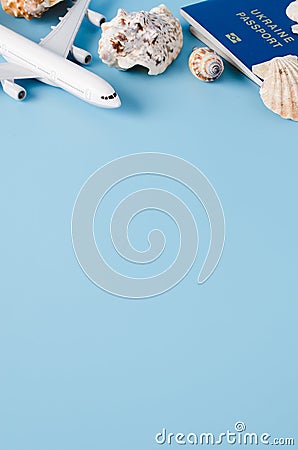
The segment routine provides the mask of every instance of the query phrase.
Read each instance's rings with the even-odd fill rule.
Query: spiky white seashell
[[[298,0],[291,2],[286,9],[286,15],[292,20],[296,22],[298,22]]]
[[[150,75],[156,75],[164,72],[167,68],[179,54],[183,43],[183,37],[180,23],[163,4],[152,9],[148,12],[144,11],[129,13],[123,9],[119,9],[116,17],[109,22],[102,24],[102,34],[99,44],[99,55],[103,62],[112,67],[125,70],[137,65],[147,67]]]
[[[193,75],[203,81],[209,82],[214,81],[220,77],[224,70],[224,65],[222,60],[218,54],[214,51],[207,47],[195,47],[189,58],[189,67]]]
[[[269,61],[253,66],[252,69],[253,73],[264,80],[260,89],[260,95],[264,103],[268,108],[282,117],[298,121],[298,57],[293,55],[289,55],[282,57],[276,57]]]

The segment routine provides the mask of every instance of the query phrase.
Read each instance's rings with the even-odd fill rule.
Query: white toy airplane
[[[59,87],[85,101],[94,105],[107,108],[118,108],[121,104],[120,99],[114,90],[106,81],[89,71],[68,60],[69,51],[78,62],[88,64],[91,60],[91,56],[88,52],[72,45],[85,15],[94,24],[100,27],[105,17],[87,8],[91,0],[78,0],[77,4],[70,8],[65,16],[60,18],[60,22],[56,27],[52,27],[52,31],[38,44],[5,27],[0,25],[0,52],[8,62],[0,64],[0,79],[4,92],[16,100],[23,100],[26,96],[26,90],[13,81],[17,79],[28,79],[35,78],[44,83]]]

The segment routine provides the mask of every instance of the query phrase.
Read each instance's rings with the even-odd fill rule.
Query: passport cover
[[[194,34],[211,46],[241,70],[257,82],[251,71],[253,65],[270,60],[276,56],[298,55],[298,35],[292,33],[291,27],[295,22],[288,18],[285,11],[290,2],[286,0],[241,0],[207,0],[189,6],[183,7],[181,11],[182,16],[195,28]]]

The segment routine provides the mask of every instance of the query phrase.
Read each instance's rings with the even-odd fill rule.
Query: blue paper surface
[[[162,76],[150,77],[141,69],[122,72],[106,67],[95,57],[100,32],[85,20],[77,37],[76,44],[92,51],[95,59],[89,69],[106,78],[118,91],[124,105],[117,111],[97,109],[58,89],[33,81],[19,82],[29,90],[27,100],[19,104],[0,91],[1,126],[1,189],[0,380],[0,448],[7,450],[68,450],[99,449],[147,450],[170,447],[155,443],[155,436],[164,428],[173,433],[222,433],[242,420],[249,432],[297,439],[297,287],[298,219],[297,208],[298,124],[280,118],[265,108],[259,97],[258,87],[227,63],[221,79],[211,84],[200,82],[191,75],[187,66],[189,54],[198,41],[188,33],[188,24],[183,20],[184,46],[179,57]],[[130,239],[139,250],[147,249],[147,232],[160,227],[168,237],[167,252],[155,267],[130,267],[113,249],[109,237],[109,221],[115,205],[132,191],[153,186],[170,191],[183,200],[193,213],[199,230],[199,255],[187,277],[175,288],[155,298],[140,300],[123,299],[107,293],[90,282],[77,263],[71,240],[71,216],[76,197],[87,178],[99,168],[116,158],[140,152],[162,152],[183,158],[197,167],[208,177],[220,198],[226,218],[226,241],[223,255],[217,269],[206,283],[198,286],[197,277],[207,252],[210,238],[208,219],[198,200],[183,186],[156,176],[137,177],[116,188],[96,216],[95,229],[98,243],[110,265],[130,276],[147,276],[159,272],[174,260],[179,243],[177,228],[169,218],[154,211],[147,211],[131,224]],[[66,9],[62,3],[41,19],[29,23],[0,13],[0,22],[37,41]],[[131,11],[155,6],[154,1],[117,0],[113,2],[94,1],[91,6],[112,18],[121,6]],[[181,2],[173,0],[169,5],[178,18]],[[226,450],[230,444],[218,445]]]

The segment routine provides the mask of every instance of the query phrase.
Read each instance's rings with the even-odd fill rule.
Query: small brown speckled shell
[[[63,0],[1,0],[3,10],[7,13],[15,17],[23,17],[28,20],[35,18],[40,18],[43,14],[46,11],[52,6],[53,6]]]
[[[220,77],[224,70],[224,65],[222,59],[212,50],[206,47],[196,47],[191,54],[189,60],[189,67],[193,75],[199,79],[203,81],[209,82],[214,81]]]

